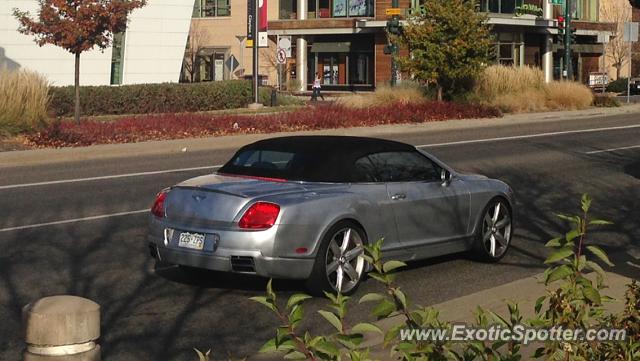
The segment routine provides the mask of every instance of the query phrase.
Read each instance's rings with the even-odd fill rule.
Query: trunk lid
[[[277,194],[305,191],[305,187],[297,183],[268,181],[259,179],[212,174],[190,179],[177,185],[168,193],[165,201],[166,207],[166,216],[169,221],[195,227],[226,229],[232,227],[234,219],[247,203],[255,198]]]

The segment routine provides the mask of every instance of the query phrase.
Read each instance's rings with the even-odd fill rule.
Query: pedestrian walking
[[[320,76],[318,72],[315,73],[315,78],[313,82],[312,88],[312,92],[311,101],[317,101],[320,96],[324,102],[325,99],[324,97],[321,93],[321,80]]]

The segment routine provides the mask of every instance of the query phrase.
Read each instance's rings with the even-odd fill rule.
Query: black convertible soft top
[[[373,138],[345,136],[289,136],[262,140],[242,147],[218,172],[220,173],[273,178],[299,181],[320,182],[353,182],[354,161],[369,154],[382,152],[415,151],[415,147],[407,144],[389,140]],[[255,159],[255,154],[274,152],[290,155],[286,162],[279,165],[275,165],[267,161],[257,161],[249,164],[246,159]]]

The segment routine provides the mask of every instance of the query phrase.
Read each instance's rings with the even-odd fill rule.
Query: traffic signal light
[[[387,22],[387,29],[388,33],[395,35],[400,35],[402,31],[399,17],[397,15],[393,15]]]
[[[574,27],[573,26],[570,30],[570,38],[572,43],[576,43],[576,33],[577,29]]]
[[[558,16],[557,18],[558,30],[558,34],[561,36],[563,36],[565,32],[565,20],[564,16]]]

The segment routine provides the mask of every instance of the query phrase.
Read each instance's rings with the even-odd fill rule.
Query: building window
[[[193,17],[218,17],[231,16],[231,11],[230,0],[195,0],[194,8]]]
[[[518,33],[499,33],[497,37],[497,43],[495,44],[497,57],[497,62],[502,65],[517,66],[524,66],[524,43],[522,39],[522,34]]]
[[[351,18],[374,17],[374,0],[307,0],[307,19],[326,18],[343,18],[347,17]],[[279,18],[283,20],[297,18],[297,0],[280,0]]]
[[[542,7],[542,0],[481,0],[479,5],[480,7],[480,11],[484,12],[495,13],[512,14],[516,14],[516,8],[526,4],[540,8]]]
[[[575,18],[576,20],[591,21],[598,21],[598,0],[576,0],[576,11]]]
[[[588,21],[595,22],[599,21],[599,0],[575,0],[574,4],[575,6],[574,12],[572,16],[572,20],[584,21]],[[553,5],[553,17],[556,18],[564,15],[564,5]]]
[[[308,86],[313,81],[316,73],[320,76],[322,87],[328,90],[343,90],[372,89],[374,82],[374,50],[375,46],[373,37],[365,35],[353,36],[328,36],[318,36],[309,43],[308,70]]]
[[[125,33],[123,32],[113,34],[112,50],[111,69],[110,84],[114,85],[118,85],[122,84],[123,71],[124,57],[124,51]]]
[[[199,51],[195,60],[196,61],[195,68],[195,81],[215,81],[228,80],[230,75],[229,70],[225,64],[228,59],[229,53],[229,48],[204,48]]]

